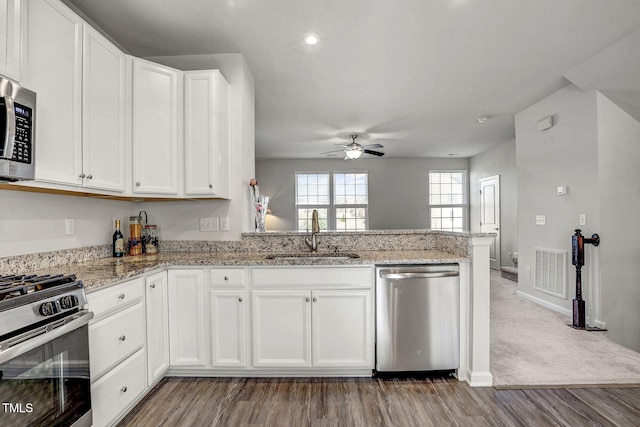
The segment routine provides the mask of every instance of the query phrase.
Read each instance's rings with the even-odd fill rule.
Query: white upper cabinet
[[[82,178],[85,187],[123,192],[125,188],[125,54],[91,27],[85,23],[84,32],[83,65],[83,125]]]
[[[74,13],[56,0],[30,0],[23,3],[26,18],[23,22],[23,33],[25,48],[22,55],[21,81],[24,86],[36,92],[37,96],[36,137],[36,179],[40,181],[77,185],[82,185],[82,121],[82,43],[83,21]]]
[[[0,0],[0,74],[18,81],[20,80],[20,49],[21,37],[20,30],[21,4],[21,0]]]
[[[184,107],[185,163],[185,195],[229,198],[230,126],[230,95],[229,84],[217,69],[207,71],[190,71],[184,73],[185,94]]]
[[[147,61],[133,58],[131,133],[133,192],[137,194],[163,195],[177,195],[178,187],[179,114],[182,110],[181,101],[182,73],[177,70]]]

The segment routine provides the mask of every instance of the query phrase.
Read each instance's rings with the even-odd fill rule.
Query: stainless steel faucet
[[[319,224],[318,219],[318,212],[314,209],[312,213],[312,232],[310,238],[307,234],[304,239],[305,243],[311,252],[317,252],[317,243],[316,234],[320,232]]]

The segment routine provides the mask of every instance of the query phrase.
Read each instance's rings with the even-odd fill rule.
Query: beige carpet
[[[640,354],[612,342],[601,332],[589,332],[576,330],[566,325],[571,323],[571,318],[550,310],[516,295],[517,283],[500,277],[499,271],[491,271],[491,353],[490,367],[496,387],[560,385],[625,384],[640,384]]]

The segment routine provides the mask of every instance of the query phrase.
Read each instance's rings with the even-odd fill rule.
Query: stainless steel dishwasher
[[[451,265],[414,265],[389,267],[381,266],[376,268],[376,371],[381,372],[407,372],[453,370],[459,368],[459,268],[457,264]]]

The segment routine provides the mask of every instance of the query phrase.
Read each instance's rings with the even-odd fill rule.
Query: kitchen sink
[[[345,260],[359,258],[359,255],[351,253],[337,253],[333,252],[319,253],[308,252],[310,253],[297,253],[275,254],[269,255],[265,258],[273,260],[324,260],[328,259],[335,260]]]

